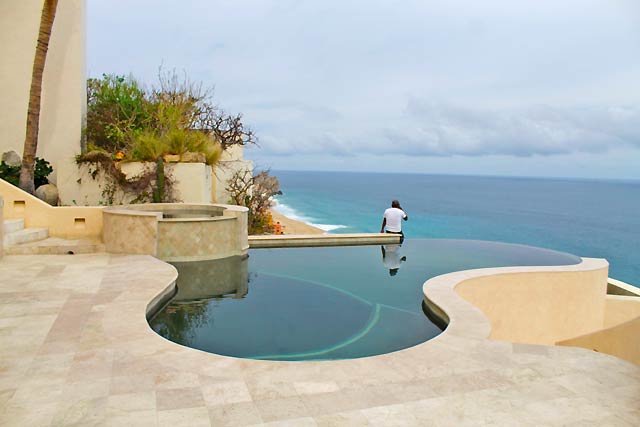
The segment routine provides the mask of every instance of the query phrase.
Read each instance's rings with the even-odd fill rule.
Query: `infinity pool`
[[[403,245],[269,249],[251,249],[249,259],[235,258],[202,262],[174,263],[179,272],[177,296],[150,320],[150,325],[158,333],[173,342],[212,353],[243,358],[277,360],[325,360],[355,358],[387,353],[420,344],[439,334],[442,330],[431,321],[423,309],[422,285],[429,278],[449,272],[485,267],[577,264],[581,258],[568,254],[529,246],[477,241],[428,239],[407,239]]]

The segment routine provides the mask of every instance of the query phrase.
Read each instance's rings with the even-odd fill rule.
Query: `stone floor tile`
[[[279,398],[297,396],[298,394],[294,385],[294,383],[287,381],[281,381],[274,379],[261,378],[259,379],[250,379],[246,380],[246,384],[253,399],[254,400],[275,399]]]
[[[205,404],[202,391],[200,387],[193,387],[189,388],[168,389],[156,390],[157,408],[159,411],[168,410],[199,407],[205,406]]]
[[[370,407],[379,406],[380,402],[384,402],[389,395],[378,385],[373,387],[365,387],[358,389],[343,390],[338,392],[307,395],[302,395],[301,397],[311,415],[315,417],[322,415],[355,410]]]
[[[405,383],[391,384],[388,386],[377,386],[376,393],[393,397],[387,401],[407,402],[424,399],[437,396],[437,393],[432,388],[427,379],[422,381],[414,381]]]
[[[465,393],[470,391],[501,387],[514,384],[503,375],[494,370],[484,370],[463,374],[441,376],[430,379],[429,384],[435,393],[439,395],[443,395],[459,393]]]
[[[300,418],[283,420],[268,422],[261,425],[267,427],[316,427],[317,424],[314,418],[308,417],[302,417]]]
[[[65,402],[65,405],[56,413],[51,425],[52,427],[63,426],[86,426],[101,425],[107,415],[107,397],[100,398],[88,398]]]
[[[276,421],[304,417],[308,413],[307,408],[300,397],[289,397],[285,398],[268,400],[260,400],[255,402],[256,407],[257,407],[263,421],[266,422]]]
[[[4,406],[13,396],[16,390],[15,388],[7,388],[9,389],[4,389],[0,390],[0,407],[4,407]]]
[[[62,396],[62,388],[58,385],[43,385],[45,386],[35,385],[36,386],[22,384],[22,385],[18,387],[9,401],[9,405],[25,407],[28,405],[37,405],[44,406],[57,403]]]
[[[209,416],[212,426],[242,426],[262,423],[262,419],[256,405],[252,402],[243,402],[227,405],[219,405],[209,408]]]
[[[413,424],[442,426],[509,425],[639,425],[640,368],[609,356],[571,347],[532,346],[443,334],[432,341],[395,353],[363,359],[297,363],[248,360],[218,356],[179,346],[157,336],[149,327],[144,314],[148,303],[175,278],[175,269],[148,256],[116,256],[103,254],[82,256],[7,256],[0,263],[0,421],[9,425],[188,425],[234,425],[267,423],[273,425],[370,425]],[[86,278],[91,286],[80,284]]]
[[[113,350],[99,350],[97,351],[87,351],[75,353],[74,359],[69,372],[69,381],[77,381],[89,379],[110,378],[112,374],[113,358]]]
[[[104,397],[105,398],[109,396],[111,379],[107,378],[97,379],[84,381],[68,382],[64,385],[62,395],[66,401],[73,402],[86,399],[100,398]]]
[[[45,409],[38,409],[18,407],[5,407],[2,411],[2,416],[0,420],[3,426],[36,427],[51,426],[56,410],[51,408]]]
[[[158,411],[157,413],[158,427],[205,427],[216,426],[210,422],[208,410],[204,405],[203,407]]]
[[[120,415],[128,412],[132,412],[152,410],[156,410],[156,396],[154,391],[150,391],[148,392],[133,393],[109,395],[107,402],[107,410],[110,415]]]
[[[526,354],[540,356],[548,356],[549,353],[548,346],[537,345],[520,343],[512,343],[512,350],[514,354]]]
[[[38,354],[44,355],[53,354],[74,354],[77,350],[79,346],[79,341],[73,340],[59,340],[48,337],[47,338],[40,348]]]
[[[640,420],[638,420],[634,423],[628,422],[621,418],[612,414],[611,416],[601,417],[596,419],[588,420],[581,420],[567,423],[563,426],[570,427],[637,427]]]
[[[166,371],[155,376],[155,385],[156,389],[164,389],[181,388],[196,387],[200,386],[199,376],[193,373],[180,371],[172,372],[174,371]]]
[[[224,405],[235,403],[246,402],[252,401],[252,398],[248,388],[244,381],[223,381],[201,386],[203,396],[207,406]]]
[[[305,382],[294,382],[293,385],[298,394],[304,395],[335,392],[341,389],[335,381],[323,382],[313,382],[307,381]]]
[[[626,422],[628,422],[636,426],[640,425],[640,407],[639,409],[627,410],[618,410],[614,412],[616,416]]]
[[[422,424],[417,417],[402,404],[393,405],[374,407],[361,410],[362,413],[367,419],[372,426],[417,426]]]
[[[563,425],[571,422],[592,420],[611,416],[616,414],[610,413],[602,408],[597,408],[586,398],[560,398],[527,403],[522,410],[530,419],[540,424],[553,425]]]
[[[370,426],[371,424],[366,416],[360,410],[341,412],[315,417],[315,421],[319,427],[341,427],[345,426],[356,427],[363,427]]]
[[[146,411],[137,411],[111,416],[107,416],[101,425],[105,427],[154,427],[158,425],[158,417],[155,410],[150,410]]]
[[[152,375],[134,375],[132,376],[112,376],[110,382],[110,394],[114,395],[150,391],[156,390],[155,377]]]

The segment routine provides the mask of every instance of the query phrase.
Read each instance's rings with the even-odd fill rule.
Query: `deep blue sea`
[[[278,197],[276,210],[288,216],[320,227],[332,233],[379,232],[383,211],[389,206],[392,199],[399,199],[410,220],[402,225],[406,237],[472,239],[520,243],[569,252],[579,256],[606,258],[610,263],[610,276],[640,287],[640,181],[619,181],[437,175],[368,173],[274,171],[284,195]]]

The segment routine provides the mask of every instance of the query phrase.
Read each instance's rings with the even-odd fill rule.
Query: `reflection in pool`
[[[424,315],[422,285],[428,278],[454,271],[485,267],[577,264],[581,259],[569,254],[521,245],[462,240],[408,239],[402,245],[273,249],[251,250],[249,259],[237,257],[221,260],[174,264],[179,271],[178,292],[174,299],[150,321],[152,328],[161,335],[177,343],[209,352],[236,357],[275,360],[317,360],[355,358],[387,353],[419,344],[439,334],[441,330]]]

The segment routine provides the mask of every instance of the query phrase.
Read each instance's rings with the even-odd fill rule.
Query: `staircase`
[[[4,236],[3,241],[4,251],[5,255],[37,255],[50,254],[54,255],[65,254],[76,254],[102,252],[104,251],[104,245],[100,242],[88,239],[70,240],[53,237],[49,237],[49,230],[46,228],[24,228],[24,219],[9,219],[3,221]]]
[[[49,237],[48,229],[44,228],[24,228],[24,220],[22,219],[4,220],[4,238],[3,243],[5,248],[9,248],[13,246],[43,240]]]

